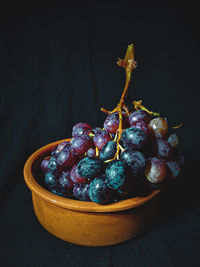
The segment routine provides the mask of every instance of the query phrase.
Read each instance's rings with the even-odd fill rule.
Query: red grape
[[[78,136],[87,135],[92,132],[92,128],[89,124],[85,123],[77,123],[79,124],[74,125],[72,129],[72,135],[73,137]]]
[[[110,138],[109,134],[106,131],[100,130],[102,131],[97,131],[94,136],[93,140],[95,145],[98,149],[102,149],[105,144],[112,139]]]
[[[119,125],[119,115],[116,111],[115,113],[109,114],[106,119],[104,123],[104,128],[107,132],[112,133],[116,133],[117,129],[118,131]],[[122,128],[124,129],[129,127],[129,123],[128,118],[125,112],[122,112]]]
[[[71,144],[71,148],[75,156],[83,156],[87,151],[87,150],[93,146],[93,142],[91,138],[85,135],[81,136],[77,136],[73,138]]]
[[[166,175],[166,164],[164,160],[160,159],[153,157],[155,158],[151,158],[148,160],[148,164],[145,170],[145,175],[148,180],[153,183],[158,183],[162,182],[165,179]]]
[[[69,148],[71,147],[67,147],[65,150],[65,148],[59,152],[58,156],[57,157],[57,161],[58,165],[64,168],[66,168],[72,166],[76,163],[76,159],[71,149]]]
[[[51,157],[49,156],[48,156],[44,158],[41,163],[41,169],[44,171],[42,172],[48,173],[46,172],[50,172],[50,170],[48,164]]]
[[[70,175],[71,179],[74,183],[78,183],[79,184],[84,183],[88,181],[88,179],[84,178],[79,175],[77,167],[79,165],[77,164],[72,167]]]
[[[149,123],[151,119],[151,115],[145,111],[143,110],[137,110],[139,111],[134,111],[131,115],[130,113],[129,120],[130,126],[134,126],[135,123],[138,122],[142,121],[148,124]]]

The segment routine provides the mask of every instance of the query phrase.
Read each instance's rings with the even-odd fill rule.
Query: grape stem
[[[117,150],[115,155],[113,159],[112,160],[117,159],[115,158],[119,159],[120,146],[120,142],[122,131],[122,109],[129,113],[129,112],[125,104],[125,101],[128,95],[128,88],[130,83],[132,70],[136,68],[137,67],[137,63],[134,58],[134,49],[133,44],[132,44],[128,46],[125,56],[125,58],[123,59],[118,58],[117,65],[122,67],[125,69],[126,75],[126,80],[124,89],[119,102],[115,109],[114,109],[111,111],[109,111],[103,108],[101,108],[101,111],[108,114],[113,114],[111,113],[117,112],[119,115],[119,126],[117,132],[118,132],[117,139]]]

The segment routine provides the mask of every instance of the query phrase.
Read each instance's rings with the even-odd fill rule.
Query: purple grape
[[[108,141],[103,147],[100,152],[99,157],[102,161],[105,161],[114,157],[116,152],[116,142],[110,141]]]
[[[125,151],[121,153],[120,158],[123,161],[130,167],[132,172],[134,175],[138,175],[142,173],[144,173],[144,169],[147,163],[147,161],[145,157],[141,152],[132,150],[133,149],[126,149]]]
[[[73,190],[74,197],[82,201],[90,201],[89,193],[89,189],[90,185],[88,184],[75,184]]]
[[[72,131],[72,137],[87,135],[92,132],[92,128],[89,124],[85,123],[79,123],[75,125],[74,124]]]
[[[142,149],[147,142],[147,137],[143,131],[133,127],[131,128],[125,129],[122,133],[121,139],[122,143],[125,148],[131,148],[137,150],[138,150]]]
[[[96,155],[96,149],[94,148],[89,148],[86,154],[88,157],[95,157]]]
[[[107,132],[115,134],[119,127],[119,116],[118,112],[114,112],[116,113],[109,114],[106,119],[104,123],[104,128]],[[122,128],[124,129],[128,127],[129,127],[129,123],[128,118],[125,112],[122,112]]]
[[[72,181],[75,183],[79,184],[84,183],[88,181],[88,179],[84,178],[79,175],[77,167],[79,165],[77,164],[73,166],[71,170],[70,176]]]
[[[68,147],[70,146],[70,142],[65,141],[60,143],[59,143],[57,147],[56,145],[56,147],[53,151],[52,149],[51,155],[57,157],[58,154],[63,148]]]
[[[72,166],[76,163],[76,159],[71,149],[69,148],[71,147],[67,147],[65,150],[65,148],[59,152],[58,156],[57,157],[57,162],[59,166],[63,168],[67,168]]]
[[[151,119],[151,115],[145,111],[143,110],[137,110],[139,111],[134,111],[131,115],[130,113],[129,120],[130,126],[134,126],[136,125],[132,125],[134,124],[141,121],[145,122],[147,124],[149,123]]]
[[[111,140],[111,139],[109,135],[106,131],[100,130],[102,131],[97,131],[94,136],[93,140],[96,147],[101,150],[106,143]]]
[[[169,142],[163,139],[158,139],[157,142],[157,156],[164,159],[168,158],[171,154],[173,149],[169,143]]]
[[[44,158],[41,163],[41,168],[44,173],[50,172],[50,170],[48,164],[51,157],[49,156],[48,156]]]
[[[73,189],[74,184],[70,177],[70,171],[72,170],[66,170],[62,172],[61,173],[58,178],[57,180],[58,182],[59,187],[62,189],[69,190]]]
[[[81,136],[78,136],[74,137],[71,143],[71,147],[72,151],[75,156],[83,156],[87,151],[87,150],[93,146],[93,142],[91,138],[85,135]]]
[[[87,158],[83,158],[78,164],[78,174],[82,177],[89,179],[95,178],[101,175],[103,171],[103,164],[101,160],[97,158],[93,158],[85,157]]]
[[[166,170],[167,170],[165,161],[161,159],[159,159],[155,157],[148,159],[148,164],[145,170],[145,175],[148,180],[152,183],[159,183],[163,181],[165,179],[166,175]]]
[[[168,141],[172,147],[174,147],[178,146],[180,142],[179,139],[178,135],[175,133],[171,134],[168,138]]]
[[[133,122],[131,126],[137,129],[144,131],[144,132],[146,135],[147,137],[150,133],[150,130],[148,124],[144,121],[135,121],[137,122]]]
[[[167,168],[168,174],[168,179],[175,179],[180,175],[181,169],[180,165],[177,161],[173,159],[170,159],[166,161]]]
[[[88,193],[90,198],[93,202],[101,204],[107,202],[109,198],[111,191],[110,189],[105,182],[104,178],[102,177],[98,177],[100,178],[95,178],[95,179],[91,181],[89,188],[89,192]]]

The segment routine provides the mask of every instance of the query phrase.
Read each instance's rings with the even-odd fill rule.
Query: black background
[[[163,2],[159,5],[142,2],[138,3],[118,1],[102,2],[85,2],[69,4],[28,5],[12,4],[0,7],[0,115],[1,121],[0,156],[0,199],[1,203],[0,226],[0,265],[5,266],[151,266],[198,266],[200,262],[199,229],[200,219],[198,181],[199,177],[199,100],[199,32],[198,9],[191,3],[183,4]],[[101,248],[90,248],[73,245],[57,239],[44,230],[35,218],[31,201],[31,194],[23,180],[23,166],[28,156],[42,146],[57,140],[70,137],[73,124],[80,122],[87,122],[93,126],[101,126],[105,118],[104,114],[100,112],[100,106],[113,110],[118,102],[123,89],[125,79],[124,70],[116,65],[117,57],[123,58],[127,47],[131,42],[135,46],[135,57],[139,64],[138,68],[134,71],[129,93],[134,100],[142,99],[145,106],[167,118],[171,127],[183,122],[183,127],[177,131],[181,137],[180,150],[184,152],[188,159],[183,180],[161,196],[159,215],[155,227],[136,239],[116,246]]]

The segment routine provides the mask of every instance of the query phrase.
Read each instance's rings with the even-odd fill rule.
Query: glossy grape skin
[[[72,180],[71,179],[70,174],[71,170],[66,170],[62,172],[61,173],[58,178],[57,180],[59,185],[59,187],[64,189],[69,190],[73,189],[74,184]]]
[[[105,174],[106,178],[105,180],[109,188],[116,190],[123,186],[127,181],[127,177],[126,172],[127,167],[125,163],[123,161],[119,160],[114,160],[109,163],[108,163]]]
[[[166,164],[164,160],[153,157],[148,160],[148,164],[144,171],[145,173],[146,178],[152,183],[159,183],[163,181],[166,177],[166,170],[167,172]]]
[[[56,186],[57,181],[56,179],[56,175],[54,173],[50,172],[49,172],[45,174],[45,177],[44,182],[46,186],[50,189]]]
[[[157,118],[154,118],[154,119],[150,121],[149,126],[150,129],[152,134],[157,138],[162,138],[166,136],[168,132],[168,126],[167,121],[160,117]]]
[[[52,149],[51,155],[57,157],[57,156],[61,150],[65,148],[70,146],[70,142],[65,141],[60,143],[59,143],[53,151]]]
[[[96,149],[94,148],[89,148],[86,154],[88,157],[95,157],[96,155]]]
[[[71,170],[70,177],[73,182],[78,184],[85,183],[89,180],[88,179],[81,177],[78,172],[78,167],[77,169],[78,164],[77,164],[73,166]]]
[[[166,161],[168,176],[167,175],[168,179],[175,179],[180,175],[181,169],[180,165],[177,161],[173,159],[170,159]]]
[[[52,171],[52,172],[57,170],[58,168],[57,160],[56,157],[52,156],[49,160],[48,165],[49,170]]]
[[[125,148],[131,148],[137,150],[138,150],[142,149],[147,142],[147,137],[143,131],[133,127],[131,128],[125,129],[122,133],[121,139],[122,143]]]
[[[71,149],[74,155],[77,156],[81,157],[82,156],[87,152],[87,150],[93,146],[93,142],[91,138],[85,135],[81,136],[78,136],[74,137],[71,143]]]
[[[101,175],[103,171],[103,165],[102,161],[97,158],[93,158],[88,157],[84,158],[78,163],[78,174],[82,177],[89,179],[91,179],[97,177]]]
[[[41,163],[41,168],[44,173],[50,172],[50,170],[48,164],[51,157],[49,156],[48,156],[44,158]]]
[[[95,178],[95,179],[91,181],[89,189],[89,196],[92,202],[98,203],[101,204],[107,202],[107,201],[109,198],[111,191],[110,189],[107,185],[102,177],[98,177],[100,178]]]
[[[65,148],[61,150],[57,156],[57,162],[59,166],[63,168],[67,168],[72,166],[76,163],[76,159],[73,153],[70,148],[71,147],[67,147],[65,150]]]
[[[178,146],[180,142],[179,139],[178,135],[176,133],[172,133],[168,138],[168,141],[172,147],[174,147]]]
[[[125,151],[121,153],[120,158],[123,161],[130,167],[132,172],[134,175],[138,175],[144,172],[144,169],[147,163],[147,159],[145,157],[141,152],[132,150],[133,149],[126,149]]]
[[[171,154],[173,150],[173,149],[169,143],[169,142],[163,139],[158,139],[156,144],[157,146],[157,156],[164,159],[168,158]]]
[[[111,139],[108,133],[107,132],[102,130],[103,131],[97,131],[94,136],[93,140],[96,147],[101,150],[106,143],[111,140]]]
[[[73,189],[73,193],[74,197],[82,201],[90,201],[89,192],[90,185],[88,184],[75,184]]]
[[[146,135],[147,137],[150,133],[150,130],[148,125],[149,124],[144,121],[138,121],[133,123],[132,123],[131,127],[133,127],[140,130],[144,131],[144,132]]]
[[[143,110],[137,110],[139,111],[134,111],[134,112],[130,114],[129,118],[129,122],[130,126],[134,126],[135,123],[142,121],[146,123],[147,124],[149,123],[151,119],[151,115],[145,111]]]
[[[104,128],[107,132],[115,134],[119,127],[119,115],[116,111],[115,113],[109,114],[106,119],[104,123]],[[123,129],[129,127],[129,123],[128,118],[125,112],[122,112],[122,127]]]
[[[77,123],[79,124],[75,124],[72,129],[72,137],[81,136],[83,135],[87,135],[92,132],[92,128],[89,124],[85,123]]]
[[[111,159],[115,156],[116,150],[116,142],[110,141],[105,144],[100,152],[99,157],[102,161],[107,161],[105,160]]]

